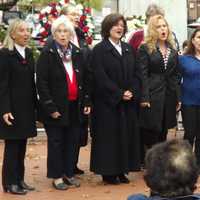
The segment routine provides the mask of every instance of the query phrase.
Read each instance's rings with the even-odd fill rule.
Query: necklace
[[[164,69],[166,70],[167,69],[167,65],[169,57],[171,51],[170,48],[167,48],[163,51],[160,49],[161,54],[163,58],[164,64]]]

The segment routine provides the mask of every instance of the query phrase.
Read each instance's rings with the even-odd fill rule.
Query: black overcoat
[[[135,59],[133,55],[132,48],[126,43],[122,42],[122,57],[108,39],[105,39],[94,47],[92,55],[92,66],[94,74],[94,85],[93,102],[92,125],[93,132],[92,135],[91,162],[91,170],[98,174],[108,175],[124,173],[128,173],[130,171],[138,170],[140,165],[139,156],[139,139],[138,126],[135,102],[139,94],[139,84],[138,79],[136,76],[136,72]],[[133,92],[134,97],[133,100],[125,102],[122,98],[125,90],[129,90]]]
[[[165,70],[164,62],[161,53],[157,48],[153,53],[149,53],[148,48],[144,43],[140,48],[138,53],[139,63],[140,71],[141,69],[142,89],[141,102],[150,102],[152,108],[141,108],[140,113],[140,117],[141,127],[157,131],[162,131],[163,125],[167,128],[173,128],[177,124],[176,115],[176,105],[179,100],[180,96],[180,73],[178,69],[178,56],[177,51],[170,47],[171,51],[168,60],[167,65]]]
[[[68,87],[66,79],[66,72],[61,58],[58,53],[54,41],[52,44],[44,48],[38,60],[36,69],[37,73],[37,81],[36,83],[39,96],[39,100],[40,106],[39,112],[40,118],[42,122],[50,125],[59,126],[66,126],[70,124],[69,117],[70,113],[68,107],[69,107],[68,94]],[[82,114],[81,114],[83,106],[90,106],[90,100],[88,90],[89,85],[87,83],[87,72],[86,72],[83,60],[83,54],[81,50],[71,43],[70,44],[72,47],[72,58],[73,68],[76,74],[77,81],[78,85],[78,105],[77,109],[79,113],[80,119],[79,117],[81,123]],[[61,117],[57,119],[53,119],[50,114],[57,111],[61,113]]]
[[[36,116],[35,118],[36,102],[36,90],[34,80],[34,62],[32,53],[30,49],[26,48],[25,51],[25,59],[18,53],[16,49],[10,51],[7,49],[1,49],[0,52],[0,139],[24,139],[36,136],[36,128],[35,124]],[[14,115],[13,126],[9,126],[4,122],[2,117],[4,113],[8,113],[10,112]]]
[[[83,53],[84,66],[87,68],[88,78],[88,80],[92,81],[92,75],[90,66],[91,58],[91,50],[88,45],[86,41],[86,39],[83,31],[79,28],[75,28],[75,31],[78,39],[79,45],[80,48]],[[82,117],[83,119],[81,125],[80,143],[80,146],[85,146],[87,145],[88,137],[88,126],[90,127],[90,120],[89,121],[90,115],[84,115],[83,113]],[[90,128],[90,132],[91,132],[91,128]],[[92,88],[90,87],[89,87],[90,89]],[[91,91],[88,92],[91,93]]]
[[[79,45],[83,58],[83,64],[87,70],[86,70],[88,73],[88,80],[92,80],[92,75],[90,67],[91,55],[91,51],[86,41],[84,33],[80,28],[75,28],[75,31],[78,39]],[[82,118],[81,127],[80,142],[80,146],[85,146],[87,145],[88,137],[88,128],[89,124],[88,115],[84,115],[84,113],[82,113],[81,120]],[[51,48],[53,42],[54,42],[52,34],[51,36],[49,36],[46,42],[46,43],[45,47],[50,48]]]

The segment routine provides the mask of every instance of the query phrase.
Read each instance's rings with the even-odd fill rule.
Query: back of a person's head
[[[153,3],[151,4],[147,7],[146,13],[145,11],[146,20],[148,21],[150,17],[157,15],[161,15],[164,16],[165,14],[164,10],[156,4]]]
[[[196,159],[191,146],[187,141],[183,140],[171,140],[158,144],[154,146],[147,152],[145,160],[146,171],[144,177],[145,182],[150,188],[152,193],[164,197],[174,197],[192,194],[195,188],[195,185],[197,181],[198,175],[198,168],[196,163]]]

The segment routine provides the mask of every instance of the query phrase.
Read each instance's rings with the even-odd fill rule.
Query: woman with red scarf
[[[81,111],[88,115],[90,112],[90,104],[88,90],[86,86],[86,76],[83,58],[83,54],[81,50],[73,44],[70,41],[74,33],[74,29],[71,23],[64,17],[60,17],[53,22],[51,30],[53,37],[53,43],[44,49],[41,54],[37,64],[37,85],[40,101],[41,111],[40,109],[41,118],[47,133],[48,141],[47,175],[48,178],[53,178],[53,187],[59,190],[65,190],[69,187],[79,187],[80,185],[79,181],[74,178],[74,170],[77,152],[79,148],[80,128],[81,120]]]

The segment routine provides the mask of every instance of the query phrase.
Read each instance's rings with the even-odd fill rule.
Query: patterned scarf
[[[65,48],[61,45],[59,43],[55,42],[55,46],[56,44],[57,51],[63,62],[67,62],[71,61],[72,57],[72,46],[69,44],[67,48]]]

